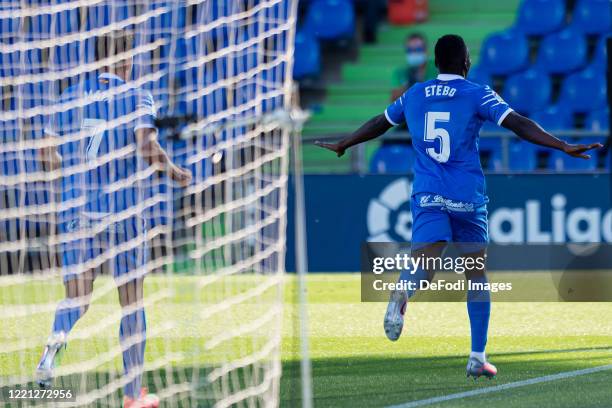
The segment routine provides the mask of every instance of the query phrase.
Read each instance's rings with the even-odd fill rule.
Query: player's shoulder
[[[495,92],[489,85],[477,83],[466,79],[463,81],[463,88],[464,92],[468,92],[480,97],[485,96],[489,94],[495,94]]]

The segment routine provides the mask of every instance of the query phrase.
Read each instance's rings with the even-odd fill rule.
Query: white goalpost
[[[49,335],[56,328],[58,306],[68,294],[64,283],[75,276],[95,275],[92,294],[81,294],[67,303],[81,309],[55,364],[51,388],[73,391],[71,400],[54,399],[63,406],[121,406],[125,386],[141,374],[143,386],[159,397],[161,407],[275,407],[280,405],[280,384],[289,153],[291,138],[300,136],[291,115],[294,86],[291,78],[297,0],[71,0],[0,1],[0,309],[0,386],[4,404],[19,406],[22,402],[8,400],[8,389],[38,390],[36,367]],[[127,92],[152,96],[157,116],[158,139],[176,164],[191,171],[192,181],[182,188],[163,174],[164,169],[141,160],[136,144],[116,139],[141,126],[142,102],[133,110],[118,103]],[[120,305],[117,287],[145,273],[143,299],[126,308]],[[146,330],[120,341],[120,322],[136,308],[146,312]],[[129,48],[101,55],[98,39],[119,32],[131,32],[134,40]],[[100,76],[109,66],[125,60],[134,62],[129,78],[110,86],[115,77]],[[144,361],[134,370],[125,370],[125,350],[145,341]],[[62,160],[58,169],[46,165],[40,152],[57,148]],[[29,399],[27,405],[50,405],[53,401]],[[100,90],[81,91],[93,81]],[[140,253],[138,260],[124,254]],[[124,232],[134,223],[133,232]]]

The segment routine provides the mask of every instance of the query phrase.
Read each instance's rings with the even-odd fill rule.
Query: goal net
[[[46,344],[58,345],[58,331],[68,335],[55,360],[47,387],[71,391],[72,399],[60,406],[120,406],[130,384],[145,387],[167,407],[279,406],[280,358],[287,190],[288,146],[293,129],[288,118],[293,87],[291,75],[297,0],[107,0],[0,0],[0,321],[0,397],[5,404],[19,406],[20,402],[8,399],[10,389],[40,390],[40,359]],[[156,125],[157,139],[175,164],[192,172],[190,184],[182,187],[168,177],[169,166],[145,159],[139,129],[149,136]],[[145,275],[142,297],[134,283]],[[143,316],[146,322],[130,323],[133,316]],[[117,46],[116,37],[125,35],[128,39]],[[50,404],[41,400],[27,404]]]

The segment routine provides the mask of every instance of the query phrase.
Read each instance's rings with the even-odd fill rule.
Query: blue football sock
[[[412,269],[414,268],[412,266],[411,268],[405,269],[401,271],[399,281],[408,282],[414,282],[413,287],[416,289],[411,290],[407,290],[408,298],[411,298],[419,288],[421,280],[428,280],[428,273],[421,268]],[[414,271],[414,273],[410,272]]]
[[[470,321],[471,335],[471,342],[472,352],[484,352],[487,341],[488,330],[491,306],[490,291],[486,289],[476,289],[472,290],[468,290],[467,299],[467,308]],[[479,283],[477,284],[487,283],[487,277],[471,278],[471,284]]]
[[[133,312],[125,315],[121,318],[120,331],[120,342],[123,352],[123,363],[125,375],[133,379],[124,386],[124,395],[133,398],[137,398],[140,394],[142,372],[143,368],[146,339],[146,322],[144,309],[141,308]]]
[[[80,305],[78,299],[67,298],[59,302],[55,314],[53,325],[53,332],[56,333],[63,331],[68,334],[82,315],[85,308]]]

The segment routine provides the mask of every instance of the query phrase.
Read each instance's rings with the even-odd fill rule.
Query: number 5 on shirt
[[[440,150],[439,152],[433,147],[426,149],[427,154],[440,163],[444,163],[448,161],[450,156],[450,137],[448,131],[436,125],[441,122],[446,124],[450,119],[450,112],[427,112],[425,115],[425,131],[424,140],[428,142],[434,142],[437,138],[440,143]]]

